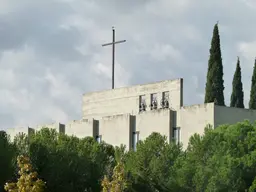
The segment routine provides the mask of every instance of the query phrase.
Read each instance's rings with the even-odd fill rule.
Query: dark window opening
[[[180,128],[176,127],[174,127],[173,130],[173,138],[175,141],[177,145],[180,141]]]
[[[158,94],[154,93],[152,94],[151,95],[151,102],[150,106],[151,110],[156,109],[157,109],[158,104],[157,103],[157,95]]]
[[[139,111],[141,112],[142,111],[146,111],[146,106],[145,95],[141,95],[139,98]]]
[[[101,136],[96,136],[96,141],[99,143],[101,143]]]
[[[169,92],[167,91],[162,93],[161,107],[164,108],[169,108]]]
[[[136,150],[137,144],[139,140],[139,132],[133,132],[132,139],[132,148],[135,152]]]

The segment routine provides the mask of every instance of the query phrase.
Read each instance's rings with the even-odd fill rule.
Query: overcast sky
[[[111,42],[112,34],[111,26],[116,26],[116,40],[126,39],[127,42],[116,47],[116,86],[124,86],[145,83],[167,79],[184,78],[184,105],[203,103],[204,93],[211,37],[214,24],[219,21],[224,71],[225,95],[226,104],[229,105],[232,79],[235,68],[237,56],[240,56],[245,94],[245,105],[248,106],[251,77],[256,51],[256,0],[128,0],[27,0],[0,0],[0,129],[15,126],[32,125],[57,121],[64,122],[75,119],[80,119],[82,114],[81,110],[82,94],[87,92],[111,88],[111,47],[101,47],[101,43]]]

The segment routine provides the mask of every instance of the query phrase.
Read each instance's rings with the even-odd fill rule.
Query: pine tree
[[[230,105],[231,107],[244,108],[244,95],[242,82],[241,75],[241,70],[239,57],[237,61],[236,71],[235,71],[232,84],[233,88],[231,96],[231,100]]]
[[[213,102],[217,105],[225,106],[224,95],[224,90],[223,69],[221,53],[220,44],[220,39],[218,27],[218,24],[215,24],[213,32],[213,35],[211,43],[210,53],[210,57],[208,62],[208,66],[207,79],[205,91],[205,103],[208,103]]]
[[[251,81],[251,88],[250,95],[249,108],[252,109],[256,109],[256,60],[255,58],[254,68]]]

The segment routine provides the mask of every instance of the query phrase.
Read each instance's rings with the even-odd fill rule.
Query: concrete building
[[[35,131],[38,131],[43,128],[56,129],[57,132],[65,133],[65,124],[57,123],[52,123],[50,124],[38,125],[33,127],[33,128],[29,126],[19,127],[9,128],[8,127],[7,132],[10,136],[10,139],[13,141],[16,135],[24,133],[28,135],[29,136],[35,133]]]
[[[149,84],[133,86],[84,94],[83,97],[83,116],[82,120],[72,121],[65,125],[59,123],[50,125],[38,126],[35,130],[45,127],[54,128],[61,132],[79,137],[91,136],[100,141],[104,141],[115,146],[126,145],[128,149],[134,149],[138,140],[142,140],[149,136],[152,132],[158,132],[167,137],[168,141],[175,140],[183,143],[184,149],[186,148],[190,137],[195,133],[203,134],[205,126],[209,124],[216,128],[219,124],[234,123],[247,119],[251,121],[256,121],[256,111],[254,110],[217,106],[212,103],[188,106],[183,106],[183,79],[177,79],[173,80],[168,80]],[[19,129],[20,131],[28,133],[32,128]],[[18,128],[8,132],[12,135],[17,134]]]

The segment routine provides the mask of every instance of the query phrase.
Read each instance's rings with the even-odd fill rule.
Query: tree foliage
[[[101,187],[101,180],[104,175],[109,175],[115,164],[115,160],[114,155],[115,151],[113,147],[105,143],[98,144],[95,139],[88,137],[80,139],[76,137],[57,133],[56,130],[45,128],[35,133],[28,141],[28,138],[21,134],[15,138],[15,143],[19,153],[29,155],[31,159],[32,164],[36,169],[38,173],[44,180],[47,184],[47,192],[55,192],[62,191],[60,192],[93,191],[100,191]]]
[[[0,172],[1,177],[7,182],[15,175],[15,171],[12,167],[12,162],[16,157],[15,153],[21,153],[23,158],[26,157],[25,152],[30,158],[31,165],[27,166],[31,171],[33,165],[34,170],[45,183],[46,191],[52,192],[103,191],[140,191],[157,192],[155,191],[168,192],[188,192],[203,191],[207,192],[222,191],[228,192],[239,191],[246,191],[253,192],[256,188],[256,123],[251,123],[246,121],[232,125],[223,125],[216,128],[206,127],[204,135],[195,134],[191,137],[186,151],[182,150],[182,146],[171,141],[158,133],[153,133],[144,140],[137,143],[136,151],[126,151],[123,145],[115,148],[105,143],[97,143],[94,138],[88,137],[80,139],[76,137],[59,134],[55,130],[43,129],[32,136],[27,143],[27,138],[20,134],[16,139],[16,143],[27,145],[27,152],[19,149],[19,146],[14,147],[12,143],[7,139],[4,140],[10,155],[1,166],[9,165],[9,168],[2,167],[0,168],[10,175],[6,177]],[[26,177],[33,184],[28,186],[36,186],[36,179],[32,180],[33,174],[26,173]],[[24,184],[21,178],[22,173],[15,178]],[[24,164],[28,164],[29,160],[25,158],[25,160],[19,162]],[[9,185],[17,188],[19,185],[14,183],[13,185]],[[8,138],[7,134],[2,138]]]
[[[241,72],[240,61],[238,57],[236,69],[234,75],[232,84],[233,88],[232,92],[230,105],[231,107],[244,108],[244,97],[243,86],[241,76]]]
[[[251,88],[250,95],[249,108],[252,109],[256,109],[256,58],[255,60],[254,67],[252,76],[251,81]]]
[[[224,95],[224,88],[223,71],[222,58],[221,54],[220,39],[219,33],[218,24],[215,24],[213,32],[213,35],[211,43],[210,54],[208,65],[207,79],[205,91],[205,103],[208,103],[213,102],[217,105],[225,106]]]
[[[177,177],[181,186],[185,187],[185,191],[246,191],[250,189],[253,184],[256,171],[256,159],[255,161],[256,153],[256,125],[247,121],[233,125],[223,125],[214,130],[210,129],[206,130],[204,136],[200,136],[197,134],[190,138],[190,142],[186,156],[180,163],[180,169],[177,169]]]
[[[127,182],[125,173],[124,164],[122,162],[118,162],[113,171],[113,174],[111,180],[109,180],[107,176],[104,176],[104,180],[103,178],[102,183],[103,192],[124,192],[128,187],[128,180]]]
[[[181,153],[182,155],[181,146],[177,145],[173,143],[168,144],[166,137],[161,135],[158,133],[153,133],[146,139],[138,143],[136,152],[132,151],[129,152],[125,160],[127,166],[127,170],[130,174],[133,182],[132,186],[135,191],[143,191],[143,189],[146,191],[172,191],[174,183],[173,176],[173,166],[175,161]]]
[[[43,192],[45,188],[45,184],[42,180],[37,178],[38,174],[32,170],[32,166],[28,157],[21,155],[22,156],[18,156],[17,161],[19,169],[19,174],[20,176],[17,182],[18,183],[7,183],[5,186],[5,190],[9,192]]]
[[[3,191],[3,187],[6,182],[6,181],[11,180],[15,169],[14,157],[15,158],[16,151],[13,144],[10,141],[8,136],[5,131],[0,131],[0,191]]]

